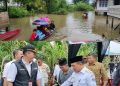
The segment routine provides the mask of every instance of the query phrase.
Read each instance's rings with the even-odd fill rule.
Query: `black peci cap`
[[[30,44],[28,45],[26,45],[26,46],[21,49],[23,49],[23,53],[25,53],[27,51],[31,51],[35,53],[36,53],[36,49],[35,46],[34,46]]]
[[[78,62],[79,61],[83,61],[83,56],[75,56],[74,58],[70,58],[70,63]]]
[[[66,58],[60,58],[58,62],[60,66],[66,65],[67,63],[67,62]]]

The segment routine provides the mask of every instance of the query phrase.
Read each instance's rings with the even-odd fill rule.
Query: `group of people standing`
[[[43,62],[42,58],[37,57],[37,60],[35,59],[36,55],[36,50],[35,46],[31,45],[27,45],[21,49],[17,49],[13,51],[14,60],[8,62],[4,64],[4,69],[2,75],[2,79],[1,86],[49,86],[47,85],[48,79],[48,75],[50,72],[49,66]]]
[[[31,45],[27,45],[21,49],[17,49],[13,51],[14,60],[8,62],[8,61],[4,64],[4,68],[2,76],[2,85],[0,86],[109,86],[108,83],[108,79],[107,72],[103,64],[98,62],[97,61],[97,56],[92,54],[85,57],[81,56],[75,56],[75,57],[70,59],[71,66],[68,65],[68,62],[66,58],[60,58],[55,66],[54,71],[52,76],[51,73],[49,66],[45,63],[44,64],[43,58],[40,57],[42,56],[37,56],[36,54],[37,52],[35,46]],[[118,86],[118,83],[116,83],[116,81],[119,82],[120,81],[118,77],[119,77],[119,70],[118,70],[116,74],[116,77],[114,81],[113,79],[113,85],[111,86]],[[49,78],[53,80],[50,83]],[[119,67],[117,68],[120,69]]]
[[[85,58],[82,56],[77,56],[71,59],[70,58],[71,67],[68,66],[68,63],[66,59],[64,58],[59,59],[58,64],[61,70],[60,71],[58,75],[56,74],[57,81],[59,85],[60,86],[107,86],[108,78],[106,70],[103,64],[98,62],[97,62],[96,58],[98,58],[94,55],[90,55]],[[58,68],[57,69],[58,71]],[[102,82],[104,83],[101,83]]]
[[[55,26],[54,21],[51,21],[50,24],[46,25],[41,25],[36,27],[38,28],[34,29],[33,30],[33,31],[30,37],[30,41],[42,40],[48,37],[52,34],[53,31],[55,31]]]

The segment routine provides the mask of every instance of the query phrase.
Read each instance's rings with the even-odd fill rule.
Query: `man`
[[[38,61],[39,69],[42,73],[44,84],[44,86],[48,86],[48,76],[50,73],[50,69],[48,65],[44,63],[42,58],[38,58]]]
[[[61,70],[58,63],[59,59],[58,58],[54,68],[53,78],[54,80],[53,81],[57,80],[58,81],[60,70]]]
[[[61,85],[62,84],[72,75],[73,71],[74,70],[70,70],[72,69],[68,67],[70,66],[68,66],[66,58],[62,58],[60,59],[59,60],[59,65],[61,70],[59,74],[58,83]]]
[[[8,85],[9,86],[40,86],[40,81],[41,77],[40,73],[38,69],[37,63],[33,62],[33,58],[35,57],[36,53],[35,47],[32,45],[28,45],[24,47],[23,48],[23,56],[20,60],[13,62],[10,66],[11,72],[10,70],[7,77]]]
[[[51,31],[55,31],[55,25],[53,19],[50,24],[49,29]]]
[[[3,80],[3,86],[7,86],[7,82],[6,78],[8,74],[8,72],[12,69],[9,68],[12,62],[19,60],[23,55],[23,51],[20,49],[15,49],[13,52],[14,59],[11,61],[5,64],[3,72],[3,78],[4,82]]]
[[[5,82],[6,78],[7,77],[0,76],[0,86],[3,86],[3,83],[7,84],[6,80]],[[5,72],[6,72],[5,69],[6,71],[5,65],[9,62],[11,61],[9,60],[4,60],[3,65],[2,63],[2,68],[4,72],[4,76],[6,75]],[[6,86],[6,85],[5,84],[5,86]]]
[[[96,86],[96,83],[94,74],[88,69],[84,66],[83,61],[83,57],[81,56],[77,56],[75,57],[71,59],[70,58],[71,65],[74,71],[73,73],[68,80],[64,82],[61,86]]]
[[[111,60],[111,62],[109,64],[110,74],[112,74],[114,70],[115,66],[114,62]]]
[[[117,71],[116,69],[115,73],[113,77],[113,81],[112,86],[120,86],[120,66],[118,66]]]
[[[85,65],[88,61],[88,60],[86,56],[84,58],[83,56],[83,61]]]
[[[87,68],[91,70],[94,74],[96,79],[97,86],[101,86],[101,82],[100,84],[101,80],[105,82],[104,83],[103,86],[106,86],[108,81],[108,78],[107,73],[103,64],[96,61],[97,56],[93,54],[92,54],[88,56],[88,63],[86,65]]]

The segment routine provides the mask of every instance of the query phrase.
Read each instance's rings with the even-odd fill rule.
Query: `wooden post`
[[[112,17],[111,29],[112,27],[113,29],[114,23],[114,17]]]
[[[6,32],[10,31],[9,27],[7,27],[5,28]]]
[[[4,0],[5,11],[7,11],[7,0]]]
[[[106,23],[106,24],[110,23],[108,21],[108,16],[107,14]]]
[[[119,35],[120,33],[120,27],[119,29]]]

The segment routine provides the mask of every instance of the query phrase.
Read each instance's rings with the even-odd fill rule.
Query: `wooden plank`
[[[120,5],[116,5],[112,6],[109,6],[108,9],[108,15],[111,16],[118,18],[120,18]]]

